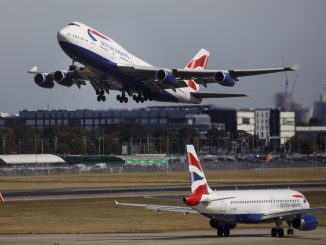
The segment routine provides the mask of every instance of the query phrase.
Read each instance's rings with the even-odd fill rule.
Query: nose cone
[[[67,41],[67,34],[65,30],[65,28],[62,29],[57,32],[57,38],[58,42]]]

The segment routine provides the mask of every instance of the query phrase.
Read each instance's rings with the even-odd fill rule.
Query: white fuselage
[[[122,77],[118,69],[114,69],[113,66],[119,65],[142,66],[151,67],[150,64],[135,56],[130,53],[112,39],[97,31],[90,27],[78,22],[73,22],[59,31],[57,35],[58,42],[67,55],[74,60],[79,62],[95,71],[102,73],[105,78],[112,81],[118,81],[122,83],[129,81],[128,77]],[[162,89],[162,97],[157,99],[160,100],[165,101],[164,95],[166,95],[166,101],[193,103],[197,104],[202,101],[191,96],[189,87],[184,88],[170,89]],[[108,64],[112,64],[112,71],[106,67]],[[126,86],[132,86],[130,83]]]
[[[304,195],[297,191],[288,189],[283,189],[279,190],[245,190],[223,191],[215,191],[209,194],[202,196],[201,203],[193,208],[200,213],[204,214],[206,216],[213,217],[226,222],[241,222],[242,215],[250,215],[269,214],[286,211],[305,209],[310,207],[309,204]],[[229,198],[224,200],[223,198]]]

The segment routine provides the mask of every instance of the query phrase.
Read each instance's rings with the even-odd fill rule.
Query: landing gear
[[[136,103],[140,103],[138,102],[143,103],[145,102],[143,101],[147,101],[147,97],[143,96],[142,96],[139,92],[137,97],[137,95],[133,95],[133,99]]]
[[[119,102],[122,103],[128,103],[128,99],[125,94],[125,91],[122,91],[122,95],[117,95],[117,97],[116,97]]]
[[[287,233],[289,236],[293,236],[294,234],[294,229],[290,228],[287,230]]]
[[[275,219],[276,228],[272,228],[271,231],[271,235],[274,237],[278,236],[279,237],[283,237],[284,235],[284,229],[282,227],[283,220],[279,219]]]
[[[77,71],[78,67],[74,64],[75,62],[74,58],[73,60],[72,58],[72,63],[69,67],[69,71]]]
[[[226,228],[228,227],[223,226],[219,226],[217,229],[217,236],[220,237],[229,237],[230,235],[230,229]]]
[[[272,228],[271,233],[272,236],[274,237],[279,236],[277,237],[282,237],[284,236],[284,232],[283,228],[277,228],[279,229],[275,228]]]
[[[103,101],[103,102],[106,101],[106,98],[104,94],[105,94],[105,93],[104,89],[96,89],[96,93],[98,96],[97,95],[97,100],[98,102]]]
[[[289,227],[287,231],[287,235],[292,236],[293,236],[295,232],[292,225],[292,221],[290,222],[288,222]]]

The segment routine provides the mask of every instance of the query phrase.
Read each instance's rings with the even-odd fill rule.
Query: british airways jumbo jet
[[[97,101],[106,101],[105,94],[112,90],[120,91],[122,93],[117,95],[117,100],[121,103],[127,103],[128,99],[127,95],[132,97],[134,101],[142,103],[147,100],[153,100],[165,102],[177,102],[184,103],[199,104],[206,98],[240,97],[247,95],[241,94],[200,93],[199,88],[200,84],[206,87],[208,83],[217,83],[224,86],[233,87],[239,77],[279,72],[296,70],[297,66],[280,68],[258,69],[232,70],[205,70],[210,53],[202,48],[189,63],[183,69],[155,67],[131,54],[117,43],[105,35],[88,26],[78,22],[72,22],[62,29],[57,34],[57,39],[62,49],[72,60],[72,64],[68,70],[59,70],[55,72],[39,72],[37,65],[27,72],[35,75],[34,80],[37,85],[44,88],[54,88],[54,81],[61,85],[69,87],[75,84],[79,87],[86,84],[88,80],[95,90],[97,95]],[[84,67],[76,67],[75,62],[81,63]]]
[[[192,194],[184,197],[182,201],[188,206],[170,206],[124,203],[115,202],[116,206],[127,206],[142,207],[156,211],[166,211],[179,212],[185,214],[192,213],[201,214],[209,218],[211,227],[217,229],[217,235],[220,237],[224,236],[228,237],[231,229],[235,228],[238,223],[250,224],[267,223],[275,223],[275,227],[271,229],[271,234],[274,238],[275,236],[284,237],[284,231],[282,226],[285,221],[289,227],[287,231],[287,235],[294,235],[294,228],[303,231],[307,231],[316,229],[318,225],[318,218],[311,213],[318,211],[326,211],[326,207],[320,207],[310,208],[309,203],[303,194],[297,191],[289,189],[242,190],[226,191],[212,191],[207,182],[198,157],[192,145],[187,145],[187,155],[189,167]],[[175,198],[158,198],[170,200]],[[175,199],[177,202],[182,200]]]

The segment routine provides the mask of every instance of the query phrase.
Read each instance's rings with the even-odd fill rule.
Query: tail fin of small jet
[[[200,162],[193,145],[188,145],[186,146],[187,150],[187,156],[188,160],[190,177],[191,185],[191,190],[193,194],[197,195],[208,194],[212,191],[208,185],[204,172],[201,166]]]
[[[185,68],[186,69],[195,69],[202,70],[206,69],[207,64],[210,53],[206,50],[205,49],[201,49],[195,56],[191,61],[189,61]],[[194,92],[198,92],[200,87],[199,86],[194,80],[187,80],[186,82],[189,88]]]

